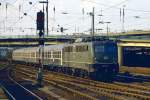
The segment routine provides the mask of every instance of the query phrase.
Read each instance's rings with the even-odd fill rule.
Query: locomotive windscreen
[[[109,43],[107,44],[98,44],[94,45],[94,49],[95,63],[112,63],[117,62],[117,48],[115,44]]]

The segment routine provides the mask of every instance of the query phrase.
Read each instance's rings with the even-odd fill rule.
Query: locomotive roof
[[[14,52],[24,52],[33,51],[35,51],[33,52],[38,51],[38,47],[30,47],[26,48],[22,48],[14,50]]]
[[[88,45],[92,43],[90,42],[78,42],[80,43],[75,43],[71,44],[67,43],[63,44],[52,45],[44,46],[44,51],[51,50],[61,50],[65,47],[68,46],[81,45],[86,45],[84,44]],[[39,47],[30,47],[26,48],[16,49],[15,52],[23,52],[21,51],[26,52],[32,51],[37,52],[39,51]],[[91,41],[94,43],[112,43],[112,41]]]
[[[39,51],[39,47],[29,47],[27,48],[22,48],[14,50],[14,52],[33,52],[31,51],[38,52]],[[47,50],[60,50],[67,44],[60,44],[58,45],[54,45],[44,46],[44,51]]]
[[[65,48],[65,46],[69,44],[59,44],[57,45],[52,45],[46,46],[44,47],[44,51],[49,50],[62,50],[64,46]]]

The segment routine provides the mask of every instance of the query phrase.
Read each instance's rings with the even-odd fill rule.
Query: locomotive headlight
[[[97,58],[95,56],[94,59],[95,63],[99,63],[97,61]]]

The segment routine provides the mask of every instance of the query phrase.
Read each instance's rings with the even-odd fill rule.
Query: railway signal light
[[[30,5],[32,5],[32,2],[29,2]]]
[[[37,12],[37,21],[36,19],[37,26],[37,30],[44,30],[44,12],[40,11],[41,12]]]
[[[27,16],[27,13],[24,13],[25,16]]]

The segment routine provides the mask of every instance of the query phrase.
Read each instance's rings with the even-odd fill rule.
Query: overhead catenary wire
[[[106,4],[93,1],[89,0],[85,0],[88,2],[94,3],[98,5],[100,5],[106,7],[108,7],[102,10],[105,11],[111,9],[120,9],[120,7],[117,7],[123,5],[124,3],[129,1],[130,0],[126,0],[122,1],[119,3],[112,5],[110,5]],[[146,10],[132,9],[125,8],[125,10],[136,12],[150,13],[150,11]]]
[[[103,9],[103,11],[105,11],[113,9],[120,9],[120,7],[118,6],[120,6],[129,1],[130,0],[124,0],[116,4],[112,5],[105,4],[98,2],[97,2],[90,0],[85,0],[88,1],[95,3],[99,5],[102,5],[107,8]],[[133,9],[124,8],[124,10],[131,11],[139,12],[150,13],[150,11],[143,10]],[[74,25],[72,23],[76,22],[78,19],[80,23],[80,20],[82,20],[82,18],[80,19],[81,18],[76,18],[76,19],[70,22],[70,21],[67,23],[62,24],[66,26]],[[69,15],[70,17],[74,17],[79,15],[77,12],[76,14],[74,13]],[[18,22],[18,19],[15,23],[14,21],[11,26],[13,26],[14,22],[15,24],[15,25],[23,19],[25,17],[21,18]],[[35,17],[34,19],[33,17],[29,15],[27,16],[31,17],[31,19],[35,21]],[[106,18],[111,16],[112,15],[109,16],[105,15]],[[87,19],[84,15],[85,19],[84,17],[85,21]],[[56,24],[57,23],[58,25],[58,22],[54,23]],[[50,1],[52,0],[48,0]],[[24,13],[23,11],[22,13]],[[97,11],[96,13],[98,13]],[[37,6],[36,7],[37,9]]]
[[[16,24],[20,22],[23,18],[23,16],[25,16],[23,11],[20,12],[24,15],[20,16],[20,18],[19,19],[12,23],[13,24],[8,26],[12,27],[16,25]],[[29,7],[31,8],[27,10],[29,11],[25,11],[29,13],[30,12],[33,7],[34,9],[34,7],[38,2],[37,0],[32,7]],[[31,19],[35,21],[35,18],[31,17],[33,16],[28,15]],[[16,10],[18,10],[17,7]],[[12,6],[13,6],[13,5],[12,4]],[[6,30],[6,32],[7,32],[7,31]]]
[[[8,4],[11,4],[7,2],[5,0],[3,0],[2,2],[1,0],[1,3],[5,3],[3,2],[5,1],[5,2],[8,7]],[[2,19],[2,22],[7,19],[7,17],[6,15],[4,19]],[[16,3],[18,0],[15,0],[12,4],[12,5]],[[7,9],[7,8],[6,7],[6,9]]]

